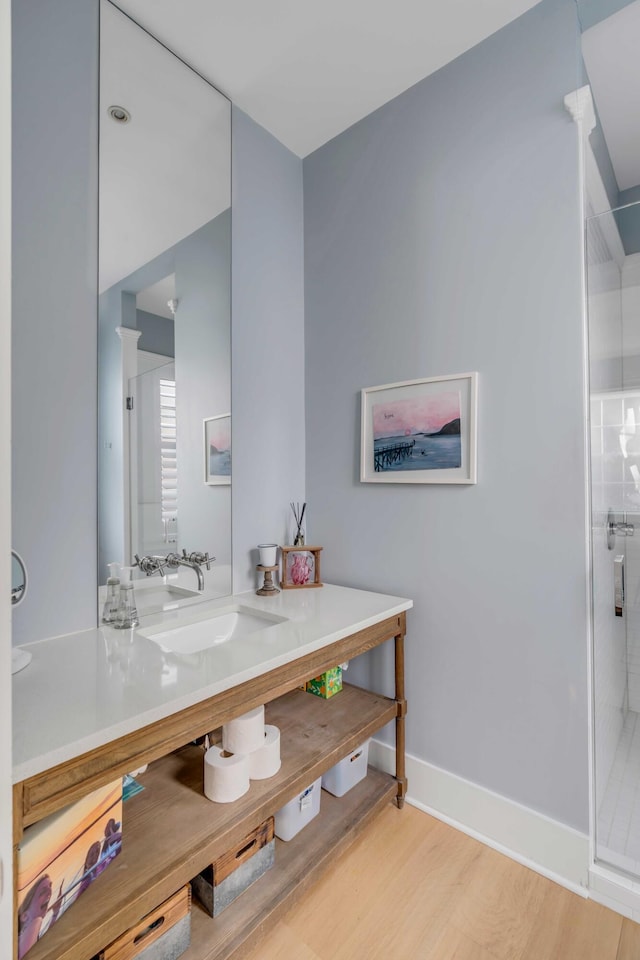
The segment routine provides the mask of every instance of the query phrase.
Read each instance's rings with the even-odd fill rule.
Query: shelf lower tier
[[[277,840],[274,866],[216,918],[211,919],[194,898],[192,909],[192,929],[191,946],[180,960],[239,960],[249,952],[274,924],[322,874],[349,845],[379,811],[396,796],[397,785],[393,778],[369,767],[368,777],[341,798],[336,798],[322,790],[320,814],[289,842]]]
[[[146,789],[125,803],[123,815],[123,848],[119,856],[28,953],[29,960],[89,960],[241,839],[251,830],[397,715],[395,701],[346,684],[342,692],[327,701],[297,689],[266,705],[266,721],[280,727],[282,767],[276,776],[263,781],[253,781],[247,794],[232,804],[212,804],[203,794],[203,749],[189,745],[153,763],[141,780]],[[395,792],[396,782],[375,772],[363,782],[372,787],[384,781],[384,801]],[[304,869],[293,860],[294,886],[303,883],[308,857],[303,853]],[[194,958],[230,957],[232,951],[198,953],[195,946],[191,948]],[[350,815],[348,803],[343,809],[347,829]],[[378,801],[364,801],[364,808],[376,807]]]

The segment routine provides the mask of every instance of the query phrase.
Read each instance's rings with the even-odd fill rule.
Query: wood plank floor
[[[407,804],[401,812],[390,804],[328,872],[285,916],[249,955],[246,960],[640,960],[640,927],[592,901],[586,900]]]

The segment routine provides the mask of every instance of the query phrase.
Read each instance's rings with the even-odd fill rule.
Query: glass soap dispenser
[[[116,629],[127,629],[138,625],[139,622],[137,613],[133,582],[132,581],[132,567],[123,567],[120,576],[120,586],[119,599],[116,618],[114,625]]]
[[[119,604],[120,583],[119,574],[119,564],[114,562],[108,564],[109,571],[109,575],[106,586],[107,591],[106,598],[103,609],[102,622],[106,624],[111,624],[115,622],[117,615]]]

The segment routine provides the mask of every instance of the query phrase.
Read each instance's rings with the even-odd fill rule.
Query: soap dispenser
[[[107,565],[110,571],[106,586],[107,588],[107,594],[103,609],[102,622],[106,624],[114,623],[116,619],[119,605],[119,589],[120,585],[119,572],[119,564],[114,562]]]
[[[139,623],[136,606],[133,583],[131,579],[132,573],[132,567],[123,567],[120,576],[120,586],[119,599],[116,619],[114,625],[117,629],[127,629],[135,626]]]

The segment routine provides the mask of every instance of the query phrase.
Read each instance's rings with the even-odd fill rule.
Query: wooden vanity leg
[[[398,788],[396,800],[398,808],[402,809],[407,790],[407,782],[405,764],[405,720],[407,709],[407,703],[405,697],[404,662],[404,632],[394,637],[395,647],[395,698],[397,707],[396,724],[396,777]]]

